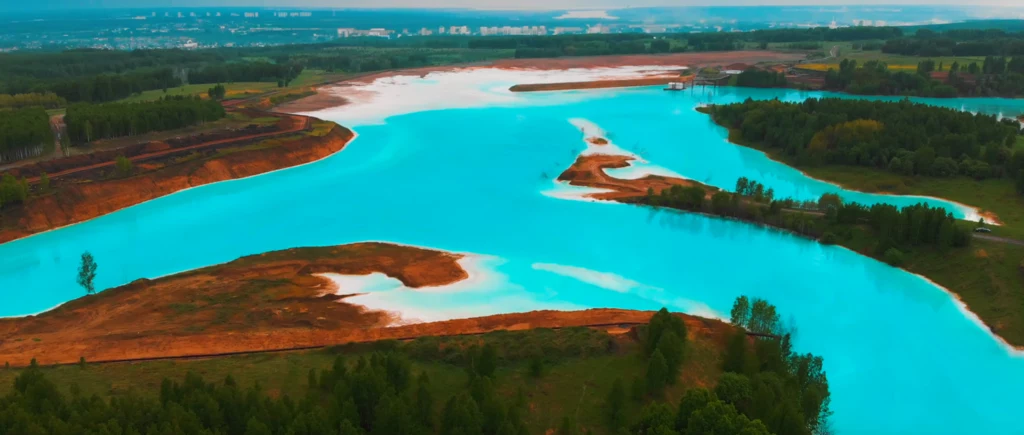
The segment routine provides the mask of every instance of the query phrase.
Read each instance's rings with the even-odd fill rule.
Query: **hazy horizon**
[[[51,0],[43,2],[23,2],[0,6],[0,10],[37,10],[141,8],[264,7],[308,8],[413,9],[443,9],[518,10],[613,9],[657,7],[741,7],[764,6],[848,7],[881,6],[891,9],[926,6],[969,8],[980,6],[991,7],[1024,8],[1018,0],[982,0],[967,6],[957,0],[904,0],[897,4],[880,0],[853,2],[838,0],[786,0],[769,3],[753,0],[729,0],[721,2],[694,0],[639,0],[635,1],[615,0],[441,0],[426,2],[419,0],[303,0],[299,2],[284,0]]]

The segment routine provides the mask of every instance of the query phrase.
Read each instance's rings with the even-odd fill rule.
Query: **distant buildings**
[[[576,34],[583,33],[584,29],[580,27],[557,27],[553,30],[555,35],[568,34]]]
[[[363,30],[352,28],[338,28],[337,33],[339,38],[358,37],[376,37],[389,38],[394,31],[383,28],[374,28],[367,30]]]
[[[518,27],[508,26],[498,27],[479,27],[479,35],[484,36],[494,36],[499,35],[503,36],[510,35],[547,35],[548,33],[546,26],[526,26]]]

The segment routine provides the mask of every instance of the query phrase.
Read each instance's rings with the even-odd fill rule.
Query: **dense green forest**
[[[708,33],[651,35],[643,34],[600,34],[578,35],[491,37],[470,39],[468,48],[516,49],[516,58],[542,58],[546,57],[657,53],[692,51],[722,51],[742,49],[749,43],[758,43],[764,49],[768,43],[790,43],[834,41],[880,40],[902,36],[902,31],[895,27],[858,27],[834,29],[821,27],[808,29],[783,29],[763,30],[741,33]]]
[[[43,151],[46,144],[52,144],[53,138],[49,123],[49,115],[41,108],[27,108],[0,112],[0,163],[4,163],[40,155]]]
[[[881,48],[884,53],[932,57],[947,56],[1009,56],[1024,55],[1024,32],[1011,33],[996,29],[978,30],[951,30],[941,33],[926,29],[920,29],[912,36],[889,39]]]
[[[515,333],[519,338],[499,347],[487,340],[471,340],[482,345],[441,347],[436,339],[422,339],[407,343],[379,343],[377,352],[355,358],[337,357],[330,369],[308,371],[305,394],[295,397],[265,392],[260,386],[240,386],[232,376],[211,383],[191,373],[180,382],[165,379],[159,386],[159,394],[140,395],[129,393],[106,400],[81,394],[78,388],[54,385],[34,363],[15,378],[12,391],[0,399],[0,433],[23,434],[283,434],[350,434],[411,435],[420,434],[517,435],[531,433],[523,419],[532,411],[524,394],[497,390],[500,376],[512,376],[509,367],[524,367],[531,378],[544,378],[546,360],[616,354],[613,338],[584,328],[585,336],[605,336],[596,342],[536,343],[533,331]],[[733,323],[738,327],[721,355],[725,372],[714,389],[691,388],[676,406],[666,402],[662,389],[681,378],[680,367],[690,353],[685,322],[663,309],[638,331],[639,347],[619,357],[647,366],[636,379],[618,379],[600,406],[604,421],[575,421],[573,413],[567,412],[556,433],[579,434],[581,426],[609,433],[760,435],[776,434],[809,435],[823,425],[830,412],[828,383],[819,356],[793,353],[775,307],[760,299],[738,298],[733,310]],[[413,361],[461,365],[465,374],[459,385],[448,385],[452,397],[436,397],[427,374],[416,370]],[[741,328],[762,334],[760,338],[749,338]]]
[[[905,95],[946,98],[960,96],[997,96],[1012,97],[1024,94],[1024,55],[1011,58],[990,56],[985,58],[980,65],[976,62],[962,65],[955,61],[947,68],[931,59],[920,61],[916,72],[890,71],[884,62],[876,61],[868,61],[860,65],[854,60],[844,60],[840,62],[839,69],[830,69],[825,76],[825,89],[864,95]],[[931,73],[944,71],[945,84],[935,79]]]
[[[1024,167],[1024,151],[1014,149],[1021,124],[1011,119],[998,120],[995,116],[976,114],[904,101],[890,102],[841,99],[809,99],[800,103],[786,103],[778,101],[748,101],[710,107],[708,111],[716,122],[732,130],[734,139],[763,148],[793,159],[800,165],[836,164],[873,167],[907,175],[920,175],[940,177],[963,175],[978,179],[1008,177],[1015,178]]]
[[[225,111],[218,101],[187,97],[168,97],[156,101],[136,103],[108,103],[99,105],[84,103],[74,104],[68,107],[65,119],[68,135],[73,143],[85,143],[95,140],[137,135],[155,131],[170,130],[217,120],[225,116]]]

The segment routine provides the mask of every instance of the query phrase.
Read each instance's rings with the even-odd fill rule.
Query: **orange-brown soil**
[[[571,90],[596,89],[652,86],[657,85],[665,85],[671,82],[689,81],[693,78],[681,77],[677,75],[667,75],[663,76],[610,80],[602,80],[582,82],[570,82],[514,85],[509,90],[513,92],[527,92],[550,91]]]
[[[610,142],[606,139],[601,137],[590,137],[586,139],[588,143],[592,143],[590,144],[601,146],[606,145]]]
[[[391,315],[346,303],[343,296],[337,296],[330,281],[314,275],[322,273],[358,274],[385,273],[412,288],[447,284],[467,278],[467,273],[458,265],[459,255],[419,248],[377,243],[365,243],[333,247],[292,249],[247,257],[228,263],[153,280],[142,280],[73,301],[46,313],[24,318],[0,319],[0,360],[21,367],[35,357],[40,364],[76,363],[81,356],[92,362],[197,356],[305,348],[388,339],[405,339],[423,336],[474,334],[492,331],[598,325],[612,330],[647,322],[653,313],[621,310],[591,310],[575,312],[546,311],[390,327]],[[691,334],[721,338],[731,330],[729,326],[715,320],[685,316]]]
[[[339,331],[385,326],[392,320],[383,312],[371,312],[339,300],[330,281],[313,275],[320,273],[360,274],[380,272],[396,278],[411,287],[441,285],[465,279],[469,275],[455,262],[461,257],[441,252],[386,244],[370,243],[335,247],[295,249],[242,258],[232,262],[153,280],[142,280],[75,300],[41,315],[14,319],[0,319],[0,360],[22,365],[34,357],[44,364],[77,361],[81,355],[88,360],[109,360],[226,352],[305,346],[318,341],[340,339],[348,335]]]
[[[572,166],[565,171],[557,179],[561,181],[566,181],[575,186],[598,188],[612,190],[612,192],[597,193],[589,194],[591,198],[602,200],[616,200],[626,202],[631,198],[645,196],[649,188],[656,194],[675,185],[685,186],[702,185],[712,194],[718,190],[690,180],[653,175],[634,180],[625,180],[612,177],[606,174],[604,169],[611,169],[628,167],[634,158],[628,156],[614,155],[591,154],[579,156]]]
[[[148,159],[135,165],[135,175],[124,178],[112,178],[105,173],[114,171],[104,162],[63,171],[64,176],[54,181],[50,191],[32,197],[22,206],[6,208],[0,218],[0,243],[87,220],[185,189],[215,182],[246,177],[316,161],[341,150],[354,137],[351,131],[339,126],[334,126],[326,135],[318,136],[299,130],[295,134],[283,136],[274,135],[273,143],[261,142],[264,136],[223,139],[175,149],[166,149],[159,143],[143,149],[149,153],[132,158],[140,161],[143,156]]]

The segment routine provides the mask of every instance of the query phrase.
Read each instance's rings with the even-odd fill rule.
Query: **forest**
[[[204,100],[197,97],[167,97],[153,102],[92,104],[84,103],[74,104],[68,107],[65,120],[69,137],[74,144],[82,144],[96,140],[144,134],[150,132],[176,129],[218,120],[225,116],[225,111],[218,101]]]
[[[840,62],[839,69],[829,69],[825,77],[825,89],[864,95],[901,95],[946,98],[961,96],[974,97],[988,96],[1015,97],[1024,94],[1024,56],[1009,58],[994,56],[989,56],[979,65],[976,61],[962,66],[955,61],[947,67],[930,59],[919,62],[916,72],[890,71],[884,62],[876,61],[868,61],[859,66],[855,60],[844,60]],[[932,74],[947,71],[944,75],[945,83],[936,80]]]
[[[926,29],[920,29],[913,36],[889,39],[880,49],[885,53],[930,57],[953,56],[1011,56],[1024,55],[1024,32],[1011,33],[996,29],[982,30],[952,30],[941,33]]]
[[[52,145],[53,137],[49,122],[49,117],[43,108],[27,108],[0,112],[0,164],[37,156],[43,152],[47,144]]]
[[[52,93],[48,92],[41,94],[37,93],[9,95],[11,94],[0,94],[0,110],[28,108],[33,107],[48,109],[54,109],[66,106],[66,100]]]
[[[976,114],[906,101],[888,102],[826,98],[822,99],[809,99],[799,103],[748,100],[741,103],[713,106],[707,109],[715,122],[730,129],[732,139],[793,159],[799,165],[821,165],[832,164],[874,167],[905,175],[918,175],[938,177],[968,176],[977,179],[1015,177],[1024,167],[1024,151],[1013,149],[1020,131],[1020,122],[1008,119],[998,120],[995,116]]]
[[[856,203],[846,203],[837,194],[824,194],[816,201],[797,201],[791,198],[776,198],[773,191],[757,181],[742,177],[738,180],[734,193],[719,191],[707,199],[707,189],[698,185],[685,187],[677,185],[656,194],[652,191],[637,200],[643,204],[712,214],[780,228],[830,244],[855,242],[869,245],[870,251],[864,253],[881,259],[895,266],[902,264],[904,255],[918,247],[930,247],[943,250],[968,246],[972,237],[968,229],[958,225],[955,218],[943,209],[922,204],[900,208],[886,204],[867,206]],[[864,234],[862,226],[869,228],[872,232]]]
[[[377,347],[382,350],[355,358],[336,357],[332,367],[307,372],[303,396],[270,395],[259,386],[242,386],[230,375],[212,382],[190,373],[181,381],[166,379],[147,397],[130,392],[107,400],[81,394],[76,387],[56,386],[35,363],[18,375],[10,393],[0,399],[0,433],[37,434],[233,434],[246,435],[357,434],[402,435],[431,434],[486,435],[518,435],[531,433],[523,419],[531,410],[523,393],[497,391],[499,377],[510,376],[522,357],[531,360],[524,367],[530,377],[544,377],[540,360],[512,344],[500,347],[488,342],[463,348],[438,349],[437,342],[423,339],[408,343]],[[737,299],[734,323],[737,327],[727,348],[722,351],[722,369],[727,372],[714,389],[690,388],[678,404],[668,404],[661,389],[680,378],[679,368],[689,353],[686,326],[682,319],[662,309],[638,333],[639,349],[622,356],[647,366],[636,380],[617,380],[601,404],[604,421],[578,422],[567,412],[555,434],[578,435],[582,425],[609,433],[677,435],[719,434],[726,435],[811,435],[830,415],[828,383],[819,357],[791,352],[788,334],[780,328],[776,308],[762,300]],[[448,388],[452,397],[437,397],[426,374],[415,369],[414,361],[461,365],[466,375]],[[587,358],[576,353],[586,350],[565,344],[566,358]],[[758,338],[748,338],[743,328],[763,334]],[[598,354],[613,355],[603,342]],[[446,352],[447,358],[437,357],[436,352]]]

